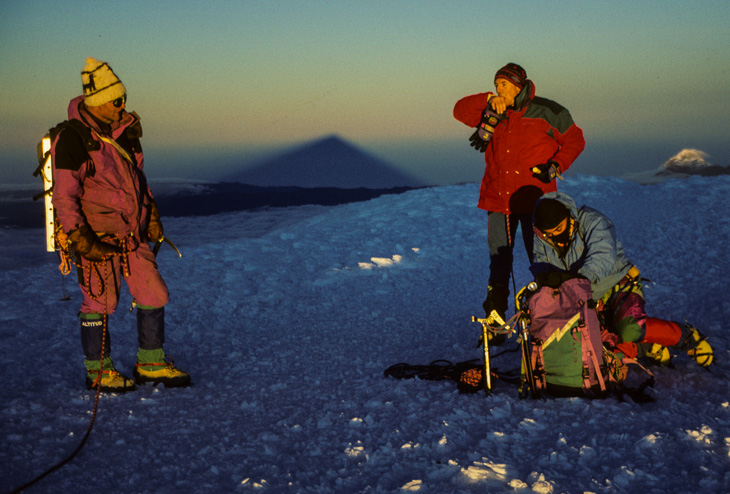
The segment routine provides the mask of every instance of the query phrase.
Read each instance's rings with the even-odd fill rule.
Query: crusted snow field
[[[453,383],[383,378],[383,370],[396,363],[426,364],[437,359],[460,361],[479,358],[478,327],[470,318],[481,314],[487,275],[486,213],[477,209],[478,184],[429,188],[335,207],[308,206],[206,217],[164,218],[166,232],[184,254],[182,260],[164,246],[158,261],[170,288],[166,350],[193,378],[194,385],[186,390],[145,387],[124,395],[103,395],[89,443],[73,461],[37,484],[30,492],[118,493],[239,492],[345,493],[366,492],[562,492],[722,493],[730,491],[730,452],[729,317],[730,177],[692,178],[645,186],[617,179],[577,176],[560,183],[560,189],[613,218],[628,255],[649,279],[645,291],[649,315],[693,322],[712,340],[717,362],[708,373],[681,355],[672,369],[656,369],[655,402],[642,405],[610,399],[519,400],[515,386],[497,381],[493,395],[460,395]],[[11,491],[62,460],[74,450],[88,428],[95,395],[85,389],[77,316],[79,297],[74,275],[62,280],[53,254],[44,253],[42,230],[0,230],[0,366],[4,392],[0,408],[0,491]],[[131,375],[136,351],[135,320],[127,294],[110,320],[113,354],[119,370]],[[523,249],[518,241],[515,275],[519,287],[530,281]],[[518,368],[518,353],[507,353],[493,360],[498,371]],[[64,289],[73,300],[61,301]],[[504,348],[517,347],[514,338]]]

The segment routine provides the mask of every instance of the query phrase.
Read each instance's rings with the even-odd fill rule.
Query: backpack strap
[[[587,348],[590,359],[590,363],[592,363],[595,370],[596,378],[598,379],[602,393],[605,392],[607,388],[603,377],[601,367],[599,363],[594,349],[590,337],[583,333],[582,329],[586,326],[583,322],[578,326],[578,330],[580,333],[582,342]],[[583,372],[584,384],[584,389],[590,390],[589,373],[589,369],[584,369],[588,372]]]
[[[545,389],[547,385],[544,367],[543,350],[543,346],[542,342],[536,341],[533,340],[533,349],[530,363],[534,381],[535,390],[536,394]]]
[[[91,129],[78,119],[70,119],[60,123],[48,131],[51,138],[51,142],[53,142],[61,131],[68,128],[73,129],[79,137],[84,147],[87,152],[100,150],[101,144],[93,138]]]
[[[113,139],[102,136],[98,133],[94,132],[99,139],[111,145],[119,152],[126,162],[130,164],[130,165],[134,165],[134,162],[128,152],[119,144]]]

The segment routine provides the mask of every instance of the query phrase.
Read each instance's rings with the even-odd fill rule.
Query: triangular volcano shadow
[[[226,181],[231,181],[260,186],[332,187],[341,188],[386,188],[404,186],[416,187],[424,185],[420,181],[383,160],[363,150],[335,135],[331,135],[296,147],[256,165],[239,171],[227,177]]]

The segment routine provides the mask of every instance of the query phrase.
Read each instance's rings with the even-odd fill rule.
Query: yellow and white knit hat
[[[85,105],[94,107],[102,105],[125,95],[126,89],[120,80],[115,74],[109,65],[105,62],[90,57],[86,59],[85,66],[81,73],[82,85]]]

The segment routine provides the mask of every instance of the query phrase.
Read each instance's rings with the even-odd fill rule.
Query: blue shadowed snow
[[[303,206],[202,217],[168,218],[164,228],[183,253],[181,260],[167,246],[159,253],[160,268],[171,290],[166,350],[193,377],[194,387],[168,390],[146,386],[125,395],[102,395],[97,421],[88,443],[77,458],[28,492],[281,492],[306,493],[405,492],[728,492],[730,488],[730,446],[729,323],[730,177],[694,177],[646,186],[617,179],[577,176],[558,184],[580,204],[587,204],[609,215],[628,254],[650,280],[645,290],[649,315],[691,321],[708,336],[715,349],[716,363],[709,373],[681,355],[672,369],[656,369],[655,403],[644,405],[608,400],[563,399],[548,401],[518,400],[516,387],[498,381],[493,396],[459,394],[454,383],[382,378],[383,370],[394,363],[426,364],[436,359],[459,361],[479,358],[478,326],[469,320],[480,313],[487,280],[486,213],[477,209],[478,184],[429,188],[338,206]],[[74,275],[62,280],[53,254],[45,254],[41,229],[0,229],[0,371],[4,382],[0,416],[0,475],[3,493],[25,483],[72,453],[88,427],[94,394],[85,390],[77,317],[79,298]],[[110,320],[113,354],[119,370],[131,375],[137,346],[135,324],[127,294]],[[523,249],[518,245],[515,271],[518,287],[530,281]],[[517,368],[518,353],[508,353],[492,362],[500,370]],[[64,289],[73,296],[70,302],[60,301]]]

